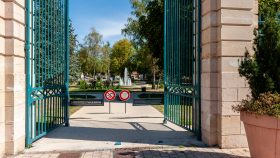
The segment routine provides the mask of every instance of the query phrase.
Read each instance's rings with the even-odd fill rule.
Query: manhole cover
[[[115,151],[114,152],[114,158],[135,158],[135,152],[134,152],[130,150],[117,150]]]
[[[81,157],[81,153],[62,153],[57,157],[60,158],[80,158]]]

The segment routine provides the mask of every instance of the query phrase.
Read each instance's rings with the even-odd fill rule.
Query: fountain
[[[127,86],[132,86],[132,82],[130,78],[128,78],[127,82]]]
[[[130,78],[128,73],[128,69],[126,68],[125,67],[124,73],[124,77],[122,78],[120,78],[120,86],[131,86],[132,84],[132,82]]]
[[[123,80],[122,79],[121,77],[120,79],[120,83],[119,81],[120,86],[123,86],[124,84]]]

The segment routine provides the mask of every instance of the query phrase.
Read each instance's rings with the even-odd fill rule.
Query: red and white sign
[[[130,99],[131,95],[129,91],[128,90],[125,90],[121,91],[119,96],[120,100],[124,101],[128,101]]]
[[[115,100],[116,96],[116,92],[113,90],[109,90],[105,92],[104,95],[104,96],[106,100],[111,101]]]

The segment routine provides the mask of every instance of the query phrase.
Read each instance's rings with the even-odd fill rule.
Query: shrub
[[[80,89],[87,89],[88,87],[88,85],[86,81],[82,80],[79,82]]]
[[[262,115],[266,115],[271,116],[280,117],[280,65],[279,67],[280,59],[280,20],[279,16],[280,8],[280,0],[259,0],[259,14],[262,20],[264,20],[259,27],[259,29],[254,31],[256,37],[254,41],[254,47],[255,54],[251,57],[247,50],[245,54],[245,58],[241,62],[239,69],[239,74],[247,79],[251,89],[252,94],[252,98],[248,96],[248,98],[242,101],[241,104],[233,107],[233,110],[238,112],[243,111],[257,114]]]
[[[164,83],[162,81],[159,85],[159,88],[162,89],[164,88]]]
[[[256,37],[254,41],[254,49],[255,53],[252,57],[247,51],[245,54],[245,59],[241,63],[239,68],[239,72],[241,76],[247,79],[250,86],[253,98],[257,99],[260,94],[270,91],[273,92],[280,92],[280,69],[279,65],[280,61],[280,23],[277,17],[280,10],[280,0],[260,0],[260,15],[264,21],[260,26],[258,30],[255,30]]]
[[[247,99],[242,101],[241,104],[233,107],[233,110],[238,112],[243,111],[260,115],[265,115],[277,117],[280,117],[280,94],[276,93],[266,92],[267,93],[260,94],[258,98],[256,99],[251,99],[250,97]]]
[[[98,80],[96,83],[96,85],[95,89],[98,90],[103,90],[104,89],[104,85],[102,81]]]

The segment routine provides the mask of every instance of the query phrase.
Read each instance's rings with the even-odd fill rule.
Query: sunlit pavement
[[[140,149],[130,150],[128,149],[110,150],[91,151],[87,152],[66,152],[47,154],[48,153],[26,154],[17,156],[16,158],[249,158],[249,154],[248,149],[229,149],[223,150],[215,148],[210,148],[190,147],[183,148],[161,149]]]
[[[91,157],[102,158],[129,158],[138,157],[140,158],[161,157],[165,158],[170,157],[235,157],[248,157],[249,153],[247,149],[226,150],[222,150],[214,148],[208,148],[202,143],[196,140],[196,139],[192,134],[181,128],[170,123],[166,124],[167,125],[162,124],[163,120],[163,115],[152,107],[150,106],[132,106],[132,104],[127,104],[127,112],[125,115],[125,105],[122,103],[111,103],[111,114],[109,114],[109,104],[106,102],[104,107],[91,107],[93,106],[84,107],[73,115],[71,116],[70,127],[62,127],[55,130],[40,140],[34,143],[32,148],[25,151],[25,155],[20,155],[17,157],[38,157],[42,158],[46,157],[50,158],[54,157],[93,158]]]

